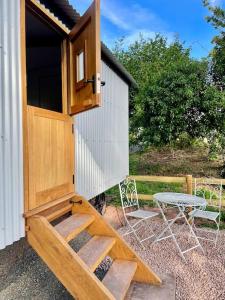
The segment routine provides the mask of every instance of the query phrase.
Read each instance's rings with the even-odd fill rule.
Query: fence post
[[[192,175],[186,175],[186,180],[187,190],[187,194],[188,194],[192,195],[193,189],[192,183],[193,181]],[[191,212],[192,211],[192,207],[189,207],[188,210],[188,212]],[[189,221],[190,224],[193,224],[191,223],[193,222]]]
[[[186,175],[186,180],[187,190],[187,194],[191,194],[191,196],[193,191],[192,182],[192,175]]]

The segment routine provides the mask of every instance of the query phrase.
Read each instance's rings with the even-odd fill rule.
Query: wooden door
[[[74,142],[72,128],[72,120],[70,116],[63,114],[35,107],[31,106],[28,106],[28,153],[29,175],[29,210],[30,210],[57,199],[74,191]]]
[[[70,79],[69,81],[70,113],[72,115],[101,105],[100,98],[101,76],[100,74],[101,68],[101,53],[100,30],[100,0],[95,0],[71,31],[69,35],[69,69]]]

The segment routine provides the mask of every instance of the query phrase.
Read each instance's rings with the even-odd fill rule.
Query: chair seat
[[[196,209],[196,210],[191,211],[189,214],[189,216],[194,217],[202,218],[210,220],[215,221],[219,215],[219,212],[206,211],[205,209],[205,211]]]
[[[133,218],[146,219],[154,217],[158,215],[159,215],[159,213],[151,211],[143,210],[139,209],[128,213],[126,213],[126,216],[133,217]]]

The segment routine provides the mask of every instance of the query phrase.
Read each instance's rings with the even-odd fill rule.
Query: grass
[[[208,159],[208,151],[206,148],[202,148],[182,150],[172,150],[168,148],[155,149],[157,148],[152,148],[145,152],[130,154],[130,174],[135,175],[143,175],[180,176],[184,175],[191,174],[195,177],[220,177],[221,168],[223,163],[220,159],[212,161]]]
[[[137,190],[139,194],[145,194],[152,195],[156,193],[163,192],[182,192],[183,188],[181,184],[177,183],[170,183],[172,184],[166,183],[160,183],[156,182],[152,183],[137,182],[136,184],[137,186]],[[116,186],[107,191],[107,197],[108,195],[110,199],[107,203],[114,206],[121,206],[121,202],[120,197],[119,190],[118,186]],[[153,206],[153,202],[151,201],[140,201],[140,205],[144,206],[145,205]]]
[[[205,221],[198,225],[200,227],[205,227],[210,228],[216,230],[217,228],[216,224],[214,223],[208,222],[210,221]],[[221,221],[220,226],[220,230],[225,230],[225,223]]]

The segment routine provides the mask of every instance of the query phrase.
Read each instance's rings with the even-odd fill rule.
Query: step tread
[[[83,214],[77,213],[64,220],[55,226],[55,228],[60,235],[67,241],[70,241],[91,224],[94,221],[95,217],[89,214]]]
[[[49,222],[50,222],[64,215],[72,210],[72,204],[68,204],[58,209],[56,209],[51,212],[46,214],[44,213],[41,214],[46,217]]]
[[[84,245],[78,252],[79,257],[83,260],[92,271],[94,271],[101,262],[112,248],[116,241],[115,238],[111,237],[103,236],[94,236],[91,240]]]
[[[134,275],[137,268],[137,263],[132,261],[120,260],[115,260],[104,278],[102,282],[109,290],[112,293],[116,300],[120,300],[124,299],[129,288]]]
[[[77,195],[73,192],[62,197],[52,201],[40,206],[40,207],[35,208],[29,211],[24,213],[23,216],[26,218],[28,218],[34,215],[41,214],[41,213],[58,205],[65,202],[70,202],[68,201],[76,196]]]

